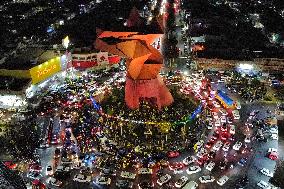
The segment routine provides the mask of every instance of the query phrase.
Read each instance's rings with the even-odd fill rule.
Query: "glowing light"
[[[245,70],[249,70],[253,69],[253,65],[249,64],[241,64],[240,63],[239,68]]]
[[[62,45],[66,48],[68,48],[70,41],[68,36],[66,36],[62,41]]]

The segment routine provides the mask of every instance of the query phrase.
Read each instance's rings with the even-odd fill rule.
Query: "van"
[[[191,181],[187,183],[183,188],[184,189],[197,189],[198,188],[198,184],[194,181]]]

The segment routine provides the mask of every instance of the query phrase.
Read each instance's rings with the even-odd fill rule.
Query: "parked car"
[[[42,176],[39,172],[31,171],[29,173],[28,171],[27,177],[34,180],[40,180],[41,177],[42,179]]]
[[[199,177],[199,181],[202,183],[211,183],[215,181],[215,178],[213,176],[207,175],[205,176],[203,176]]]
[[[175,187],[180,188],[184,186],[187,182],[188,181],[188,177],[184,176],[182,176],[182,177],[178,179],[175,183]]]
[[[78,174],[74,176],[73,181],[79,182],[86,183],[91,181],[91,176],[81,175],[83,174]]]
[[[46,183],[47,183],[53,186],[60,187],[62,186],[62,182],[58,180],[53,177],[49,177],[46,181]]]
[[[239,140],[238,143],[237,141],[233,147],[234,150],[238,151],[242,145],[242,144]]]
[[[196,160],[197,159],[193,156],[189,156],[187,157],[183,160],[183,164],[186,165],[188,165],[195,162]]]
[[[141,168],[138,170],[138,174],[152,174],[152,169],[148,168]]]
[[[50,165],[49,164],[46,168],[46,175],[53,175],[54,171],[53,172],[53,167]]]
[[[205,168],[210,171],[212,171],[212,170],[215,166],[215,162],[212,161],[208,163]]]
[[[118,188],[124,189],[127,188],[132,189],[133,187],[133,182],[131,182],[127,180],[123,180],[119,179],[118,181],[117,179],[116,186]]]
[[[161,176],[157,181],[157,182],[160,186],[168,182],[169,182],[169,181],[171,178],[172,177],[168,174]]]
[[[263,168],[260,170],[261,173],[269,177],[273,177],[273,173],[268,170],[269,169]]]
[[[217,184],[221,186],[222,186],[228,181],[229,177],[225,175],[223,176],[218,180],[217,179]]]
[[[96,182],[97,184],[102,185],[110,185],[111,181],[111,178],[110,178],[103,176],[99,176],[98,178],[97,176]]]
[[[123,171],[121,172],[121,176],[122,178],[131,179],[135,179],[136,175],[137,174],[129,172]]]
[[[198,184],[194,181],[191,181],[187,183],[183,188],[184,189],[197,189],[198,188]]]
[[[192,166],[191,166],[186,170],[187,174],[190,174],[188,175],[196,173],[201,171],[201,168],[198,166],[194,166],[196,165]]]
[[[139,183],[138,186],[139,189],[154,189],[154,183],[150,181],[143,181]]]
[[[257,184],[257,186],[263,189],[271,189],[271,188],[267,182],[266,184],[266,182],[261,180],[261,182],[260,180]]]

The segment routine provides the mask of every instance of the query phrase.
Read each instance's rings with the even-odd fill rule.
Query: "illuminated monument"
[[[162,34],[141,34],[137,32],[123,32],[101,31],[97,31],[98,36],[95,45],[96,49],[109,52],[126,58],[127,74],[125,89],[125,101],[128,107],[132,109],[136,109],[139,108],[139,103],[141,100],[145,100],[149,101],[154,104],[159,108],[170,105],[173,101],[173,98],[168,89],[165,85],[162,79],[159,75],[159,72],[161,68],[163,63],[163,59],[159,51],[151,45],[154,41],[156,39],[162,36]]]

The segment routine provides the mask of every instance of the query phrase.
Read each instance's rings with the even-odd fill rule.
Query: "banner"
[[[109,64],[108,53],[109,52],[101,52],[97,53],[97,61],[98,65],[105,65]]]
[[[50,59],[50,60],[43,63],[30,69],[30,74],[32,79],[32,83],[35,84],[36,84],[52,76],[56,73],[62,70],[61,69],[60,57],[55,57],[57,58]]]

